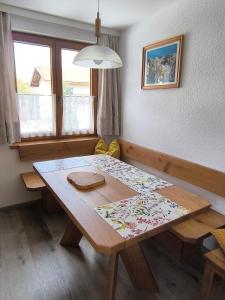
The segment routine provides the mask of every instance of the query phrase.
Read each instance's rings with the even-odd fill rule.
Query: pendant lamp
[[[86,47],[79,51],[75,57],[73,61],[73,64],[78,66],[97,69],[108,69],[119,68],[123,66],[122,61],[118,54],[115,51],[108,47],[102,46],[99,44],[99,40],[101,33],[101,20],[99,16],[99,0],[98,1],[98,8],[97,17],[95,21],[95,33],[97,40],[97,44],[89,46]]]

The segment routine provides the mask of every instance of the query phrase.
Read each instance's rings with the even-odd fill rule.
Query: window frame
[[[31,137],[26,138],[22,138],[21,141],[39,141],[46,140],[63,139],[67,139],[85,137],[97,136],[97,113],[98,91],[98,69],[91,69],[90,76],[90,95],[94,96],[94,134],[83,134],[63,135],[62,132],[63,105],[63,97],[62,74],[62,70],[61,49],[76,50],[80,50],[87,46],[92,44],[80,42],[67,40],[51,37],[14,31],[12,32],[13,38],[13,42],[18,42],[36,45],[45,46],[49,46],[51,49],[51,67],[52,89],[52,94],[55,94],[56,98],[56,113],[55,117],[56,125],[56,134],[53,136]],[[15,81],[16,79],[16,71],[15,73]],[[17,91],[17,83],[16,85],[16,93]]]

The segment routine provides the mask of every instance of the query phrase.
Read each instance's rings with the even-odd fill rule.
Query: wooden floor
[[[105,267],[107,262],[107,257],[95,252],[84,238],[82,240],[80,249],[66,249],[60,246],[58,242],[63,232],[67,220],[66,216],[62,213],[51,215],[47,215],[34,206],[25,208],[3,211],[0,212],[0,300],[104,300]],[[130,282],[122,263],[120,263],[118,281],[116,295],[116,300],[150,300],[154,299],[167,300],[192,300],[199,299],[201,273],[187,265],[183,267],[178,265],[169,258],[159,249],[154,241],[150,240],[143,245],[145,252],[159,284],[160,293],[155,295],[145,292],[135,291]],[[225,289],[218,280],[219,287],[213,292],[211,299],[218,300],[225,300]]]

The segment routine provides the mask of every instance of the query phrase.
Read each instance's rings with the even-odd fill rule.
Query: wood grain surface
[[[24,142],[16,144],[11,145],[11,148],[20,150],[19,151],[20,160],[24,161],[47,160],[76,156],[83,155],[89,155],[93,154],[96,145],[99,139],[98,137],[79,137],[81,138],[51,140],[30,142]]]
[[[140,146],[136,144],[124,140],[120,140],[121,152],[122,158],[126,159],[130,159],[163,172],[200,187],[211,192],[219,195],[225,198],[225,173],[208,167],[204,166],[176,157],[164,153]]]
[[[105,177],[101,174],[93,172],[72,172],[67,176],[67,180],[78,189],[81,190],[89,190],[97,187],[104,184],[105,182]]]
[[[133,238],[127,239],[123,238],[95,212],[94,208],[101,205],[131,197],[138,194],[119,181],[105,173],[101,172],[92,166],[87,166],[80,168],[65,170],[58,172],[40,173],[40,175],[49,188],[58,200],[60,204],[77,227],[88,240],[91,244],[98,252],[110,254],[121,250],[127,247],[133,246],[141,241],[153,236],[168,229],[168,225],[176,222],[180,222],[210,208],[210,204],[207,200],[174,186],[158,190],[159,193],[167,197],[188,209],[190,213],[176,221],[168,223],[146,232]],[[74,171],[80,171],[97,172],[104,175],[106,183],[94,190],[88,191],[80,191],[74,188],[67,180],[68,174]],[[96,156],[92,155],[84,158],[91,161]],[[34,167],[39,166],[37,162]]]
[[[38,210],[36,206],[23,208],[0,211],[0,245],[1,261],[0,284],[0,300],[7,300],[100,300],[104,299],[105,293],[104,288],[108,263],[108,257],[95,252],[87,240],[83,237],[80,243],[80,248],[71,248],[66,249],[60,245],[59,241],[68,222],[67,216],[62,212],[51,214]],[[156,276],[161,291],[157,296],[149,292],[144,292],[133,288],[126,270],[120,261],[118,268],[116,300],[181,300],[181,295],[185,290],[185,299],[199,299],[202,273],[199,265],[200,257],[196,257],[190,264],[181,266],[173,262],[162,250],[154,240],[150,239],[142,244],[142,248],[147,259],[151,261],[151,269]],[[214,291],[213,298],[217,300],[224,300],[225,289],[221,285]]]
[[[25,172],[27,173],[22,173],[21,176],[23,182],[25,186],[28,191],[33,191],[42,190],[47,187],[46,186],[46,185],[40,177],[36,172]]]
[[[210,235],[211,235],[212,230],[223,227],[225,226],[225,215],[223,215],[211,209],[210,210],[196,216],[179,224],[171,226],[169,230],[183,241],[187,242],[191,242],[193,243],[200,239],[204,238]]]

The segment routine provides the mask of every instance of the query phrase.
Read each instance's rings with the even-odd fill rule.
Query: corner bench
[[[124,161],[133,161],[147,167],[149,167],[194,185],[223,197],[225,197],[225,173],[208,167],[204,166],[161,152],[132,143],[123,139],[119,140],[121,151],[121,156]],[[211,235],[211,230],[225,226],[225,216],[211,209],[191,219],[187,220],[179,224],[175,225],[169,227],[167,232],[158,235],[155,238],[175,259],[180,261],[194,254],[201,249],[203,239]]]
[[[42,205],[45,210],[49,212],[54,212],[60,210],[61,208],[57,201],[55,199],[51,192],[48,190],[45,183],[35,171],[31,172],[21,173],[21,177],[26,189],[29,191],[41,191],[41,199]]]

